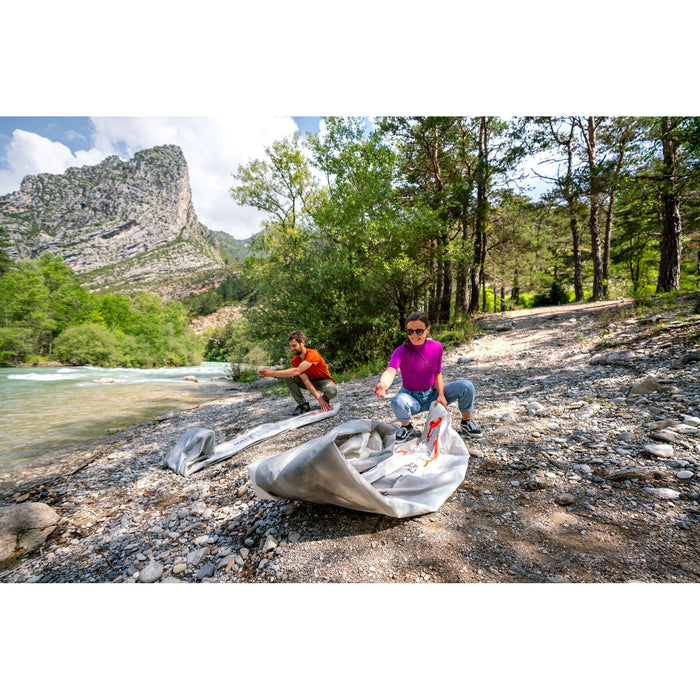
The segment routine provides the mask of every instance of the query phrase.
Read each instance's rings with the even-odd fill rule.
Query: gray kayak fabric
[[[217,445],[213,430],[200,427],[189,428],[178,441],[166,458],[166,465],[175,472],[183,476],[188,476],[204,468],[228,458],[252,445],[286,431],[294,429],[335,416],[340,408],[340,404],[336,404],[331,411],[324,412],[319,409],[276,422],[263,424],[229,441]]]
[[[395,444],[395,427],[372,419],[356,419],[341,424],[324,435],[278,455],[262,459],[247,467],[256,494],[261,498],[299,500],[322,504],[332,504],[352,509],[403,518],[436,511],[461,483],[466,475],[469,453],[462,439],[451,426],[451,415],[442,405],[435,405],[430,409],[421,437],[399,444]]]

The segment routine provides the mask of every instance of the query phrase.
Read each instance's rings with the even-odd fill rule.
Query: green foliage
[[[0,276],[4,275],[9,270],[11,263],[11,259],[8,251],[9,249],[9,237],[3,227],[0,227]]]
[[[49,253],[36,260],[23,260],[0,276],[0,363],[22,363],[36,356],[58,357],[68,364],[93,364],[135,366],[198,364],[202,358],[202,341],[186,326],[187,320],[184,308],[177,302],[162,303],[157,297],[141,292],[132,299],[110,294],[101,296],[87,291],[79,284],[74,272],[58,258]]]
[[[230,275],[223,281],[214,287],[202,293],[189,295],[181,302],[187,311],[190,318],[209,314],[225,306],[245,300],[252,301],[253,288],[249,281],[245,280],[240,273]]]
[[[54,349],[57,356],[64,364],[75,365],[96,365],[106,367],[113,367],[121,365],[124,359],[118,338],[109,330],[103,326],[92,323],[70,327],[62,332],[56,340]]]

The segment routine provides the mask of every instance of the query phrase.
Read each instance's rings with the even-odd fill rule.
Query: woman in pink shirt
[[[396,442],[403,442],[421,434],[411,423],[411,416],[428,410],[434,401],[445,406],[457,400],[462,418],[457,430],[463,437],[480,437],[483,431],[471,418],[474,400],[474,386],[469,380],[460,380],[444,385],[442,373],[443,346],[439,343],[427,337],[429,330],[428,316],[423,312],[417,311],[409,315],[406,324],[408,340],[393,351],[389,365],[373,390],[378,397],[383,398],[394,380],[397,370],[401,373],[402,387],[390,403],[397,419],[401,424],[396,434]]]

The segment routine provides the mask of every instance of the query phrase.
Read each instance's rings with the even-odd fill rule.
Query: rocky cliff
[[[172,289],[187,288],[186,280],[219,277],[224,266],[218,242],[210,230],[198,221],[192,203],[187,164],[179,146],[165,145],[137,152],[128,163],[113,155],[98,165],[68,169],[63,175],[43,174],[25,177],[19,191],[0,197],[0,224],[9,234],[12,255],[18,259],[39,257],[46,252],[59,256],[80,275],[84,284],[92,289],[129,290],[144,289],[152,291],[167,287],[170,291],[166,296],[178,296]]]

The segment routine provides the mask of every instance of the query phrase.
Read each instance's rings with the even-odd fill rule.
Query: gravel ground
[[[235,387],[223,398],[149,422],[117,434],[96,449],[68,454],[45,475],[20,484],[0,485],[0,505],[37,501],[53,507],[63,520],[43,545],[4,565],[1,582],[407,582],[697,582],[700,578],[698,534],[700,527],[700,365],[697,340],[698,316],[660,310],[655,316],[636,317],[629,299],[482,316],[482,331],[472,343],[445,352],[445,381],[468,377],[476,386],[475,418],[485,430],[481,438],[468,442],[471,455],[465,480],[438,512],[404,520],[309,503],[259,500],[250,487],[246,466],[264,456],[276,454],[324,433],[337,424],[359,416],[395,423],[388,400],[400,386],[397,380],[385,400],[373,396],[377,375],[338,385],[341,409],[336,417],[270,439],[189,477],[180,477],[165,467],[165,458],[184,431],[193,426],[213,427],[219,443],[262,423],[287,417],[292,406],[290,398]],[[459,412],[451,405],[455,426]]]

